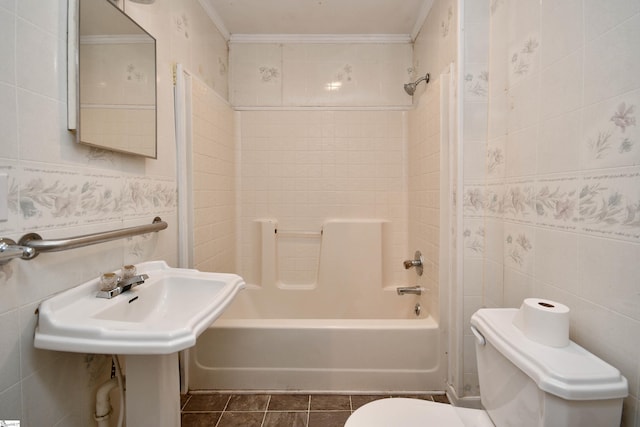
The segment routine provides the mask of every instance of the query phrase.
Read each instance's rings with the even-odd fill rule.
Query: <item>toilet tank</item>
[[[620,425],[623,399],[628,395],[627,381],[618,370],[573,342],[562,348],[545,346],[529,339],[512,323],[518,309],[480,309],[471,318],[472,331],[476,337],[476,352],[482,404],[497,427],[515,426],[524,427],[611,427]]]

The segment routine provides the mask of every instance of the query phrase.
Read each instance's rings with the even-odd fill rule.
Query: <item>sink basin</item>
[[[34,345],[38,348],[70,352],[142,355],[170,354],[194,346],[197,337],[219,317],[237,294],[245,285],[242,277],[232,274],[208,273],[190,269],[171,268],[163,261],[153,261],[136,265],[138,274],[148,274],[149,278],[142,284],[111,299],[96,298],[99,280],[95,279],[61,293],[43,302],[39,309],[39,319],[35,334]]]

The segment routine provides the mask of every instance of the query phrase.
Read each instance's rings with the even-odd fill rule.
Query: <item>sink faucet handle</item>
[[[117,287],[120,280],[119,276],[112,272],[103,273],[100,278],[100,291],[108,291],[112,290]]]
[[[136,266],[134,265],[124,265],[122,268],[122,277],[123,279],[127,279],[132,277],[136,275],[137,271]]]

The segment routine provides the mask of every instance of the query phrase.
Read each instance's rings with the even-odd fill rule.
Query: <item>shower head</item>
[[[408,95],[413,96],[417,86],[420,82],[424,80],[427,84],[429,82],[430,76],[428,72],[425,76],[419,78],[419,79],[412,83],[408,83],[404,85],[404,89]]]

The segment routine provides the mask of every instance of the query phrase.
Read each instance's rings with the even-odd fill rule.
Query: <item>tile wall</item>
[[[622,371],[629,382],[630,397],[625,400],[623,426],[640,426],[638,398],[640,391],[640,288],[638,279],[640,252],[640,193],[640,148],[638,144],[637,111],[640,101],[640,3],[623,1],[571,1],[552,2],[495,0],[466,2],[465,96],[465,186],[464,190],[465,238],[465,311],[469,316],[478,306],[517,307],[524,297],[535,296],[558,300],[572,308],[571,338]],[[478,394],[472,376],[465,383],[465,393]],[[471,345],[465,347],[465,372],[473,359]],[[483,164],[472,159],[485,158]]]
[[[425,263],[422,277],[413,277],[419,284],[428,290],[430,306],[429,311],[435,319],[440,320],[440,285],[439,280],[440,258],[440,183],[441,179],[440,160],[440,114],[440,79],[430,82],[415,108],[409,112],[408,161],[408,196],[409,250],[419,249],[423,255]]]
[[[437,291],[431,302],[434,312],[439,311],[442,321],[448,320],[449,324],[445,328],[449,336],[456,337],[461,331],[454,313],[449,313],[448,297],[455,299],[456,287],[439,282],[439,250],[443,244],[440,240],[440,186],[434,183],[440,176],[440,136],[444,129],[440,129],[440,118],[446,112],[440,111],[440,103],[441,85],[449,83],[440,82],[440,74],[451,72],[455,79],[457,71],[458,17],[457,2],[452,0],[436,0],[414,42],[413,57],[413,65],[414,77],[423,76],[429,72],[431,80],[429,84],[420,83],[413,97],[415,110],[410,113],[410,130],[415,130],[412,135],[419,135],[415,141],[414,136],[410,137],[410,146],[417,143],[418,155],[424,161],[410,163],[410,174],[423,175],[425,182],[419,181],[421,185],[425,185],[429,190],[422,194],[430,196],[422,200],[414,197],[410,203],[410,211],[415,213],[410,217],[410,230],[426,226],[428,233],[412,234],[412,238],[420,246],[428,247],[431,259],[434,266],[429,286]],[[452,240],[448,243],[455,252],[456,241],[456,206],[450,206],[448,211],[452,214],[450,235]],[[455,384],[460,377],[459,373],[462,369],[454,363],[448,363],[448,383]],[[455,265],[459,262],[454,256],[448,259],[452,265],[449,269],[449,284],[456,283],[457,278]],[[452,158],[457,159],[457,135],[451,135],[452,144],[449,148]],[[457,339],[449,340],[449,354],[457,354]],[[453,175],[456,176],[457,161],[449,162]],[[459,185],[456,181],[450,183],[453,194],[457,192]],[[450,116],[449,120],[455,130],[456,118]],[[458,95],[453,93],[453,102],[458,103]],[[420,214],[428,211],[427,215]]]
[[[148,223],[158,214],[169,223],[169,228],[159,233],[63,252],[44,254],[31,261],[14,260],[0,268],[0,419],[21,419],[24,426],[84,426],[93,424],[93,398],[97,385],[110,374],[108,357],[35,350],[32,345],[37,316],[33,315],[41,300],[96,276],[103,271],[119,268],[122,264],[162,258],[175,266],[177,234],[172,64],[180,61],[226,96],[226,45],[195,0],[161,1],[148,5],[125,3],[128,12],[138,19],[158,40],[158,160],[141,159],[76,145],[66,126],[66,1],[0,0],[0,129],[0,173],[7,174],[9,182],[9,219],[0,223],[0,236],[18,240],[24,233],[36,231],[46,238],[60,238]]]
[[[212,89],[197,78],[192,78],[192,92],[193,152],[192,156],[193,210],[193,243],[193,267],[202,271],[223,272],[235,272],[236,246],[236,156],[234,118],[234,113],[229,104]]]
[[[258,271],[254,271],[254,244],[253,222],[257,219],[276,219],[281,229],[304,231],[318,231],[327,219],[382,219],[391,221],[393,254],[387,267],[393,272],[393,284],[406,282],[402,262],[407,253],[406,172],[405,134],[406,111],[335,111],[331,110],[299,111],[245,111],[240,113],[241,153],[239,171],[239,199],[240,243],[239,271],[248,283],[258,284]],[[316,275],[297,272],[302,278]],[[316,265],[312,262],[309,266],[315,272]]]
[[[230,77],[232,88],[230,96],[232,104],[236,107],[325,107],[330,106],[337,107],[410,106],[412,101],[403,90],[403,84],[410,80],[413,74],[411,59],[412,51],[410,43],[230,43],[230,57],[232,73]]]

